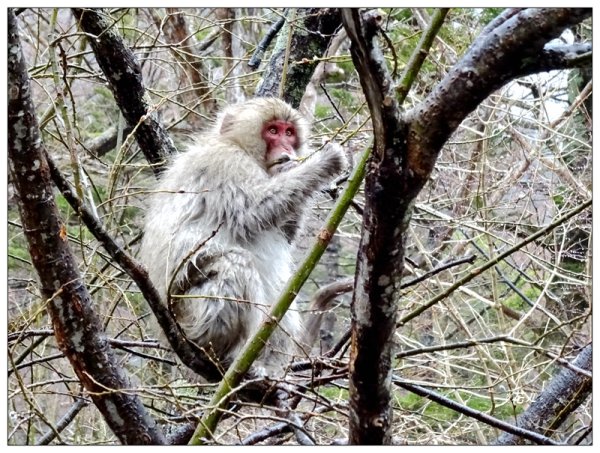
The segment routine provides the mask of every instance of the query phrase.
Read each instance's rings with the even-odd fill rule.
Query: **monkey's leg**
[[[273,295],[266,295],[262,280],[251,253],[243,249],[234,249],[220,255],[200,255],[187,267],[185,277],[179,286],[180,292],[191,297],[174,299],[174,308],[177,319],[187,337],[220,360],[223,366],[227,368],[239,353],[250,336],[254,334],[263,320],[267,317],[271,308],[266,302],[272,303],[277,297]],[[294,308],[286,314],[253,367],[253,374],[259,376],[280,377],[298,348],[297,343],[302,336],[300,315]]]
[[[174,308],[177,320],[188,338],[220,359],[224,366],[228,366],[239,352],[248,338],[257,328],[266,309],[256,306],[264,302],[264,294],[259,275],[252,257],[246,250],[229,250],[225,254],[199,255],[194,261],[189,263],[180,284],[178,292],[191,297],[174,299]]]

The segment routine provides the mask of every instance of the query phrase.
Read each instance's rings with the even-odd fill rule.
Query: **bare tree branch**
[[[524,428],[512,425],[497,419],[479,411],[458,403],[444,396],[430,390],[422,386],[399,380],[394,380],[394,384],[416,394],[427,398],[439,404],[469,416],[489,425],[495,427],[513,435],[532,441],[536,444],[545,445],[563,445],[545,436]]]
[[[265,52],[273,40],[277,35],[283,26],[285,22],[285,16],[282,16],[275,22],[271,26],[263,38],[258,44],[255,51],[247,64],[251,69],[256,70],[260,65]]]
[[[370,109],[374,135],[374,150],[366,174],[364,220],[356,274],[356,284],[352,306],[352,345],[350,383],[351,404],[350,419],[350,444],[370,444],[391,443],[391,412],[390,399],[391,362],[390,345],[394,330],[404,258],[406,234],[415,199],[430,176],[440,149],[466,116],[494,90],[516,77],[547,69],[535,63],[547,42],[561,33],[564,28],[580,22],[592,13],[589,9],[537,9],[509,10],[494,21],[475,42],[464,57],[417,107],[406,115],[401,115],[385,60],[375,38],[384,19],[377,9],[362,14],[356,9],[342,10],[342,20],[352,42],[351,53]]]
[[[61,419],[57,422],[56,426],[56,430],[50,430],[44,435],[40,439],[37,445],[47,445],[51,443],[56,437],[56,433],[62,431],[72,422],[82,409],[86,407],[90,401],[84,398],[79,398],[71,407]]]
[[[578,23],[591,15],[591,9],[559,8],[529,8],[517,12],[494,28],[487,30],[481,38],[476,40],[464,57],[448,73],[423,102],[406,116],[410,126],[408,133],[409,140],[407,157],[409,166],[414,174],[413,186],[421,188],[431,172],[439,151],[445,142],[470,112],[495,90],[514,78],[551,69],[561,69],[567,67],[566,58],[549,58],[549,52],[544,50],[549,40],[556,37],[567,27]],[[539,60],[544,53],[547,57]]]
[[[88,209],[80,201],[73,192],[71,188],[50,157],[46,153],[46,158],[52,179],[68,202],[79,215],[81,219],[93,235],[104,247],[111,256],[127,273],[137,285],[154,314],[169,343],[183,363],[195,372],[213,381],[220,379],[221,373],[210,359],[196,345],[185,338],[174,317],[162,300],[153,284],[150,280],[146,269],[117,244]]]
[[[73,12],[83,30],[94,38],[89,40],[97,61],[105,75],[119,107],[129,127],[134,128],[134,133],[138,144],[156,174],[160,173],[165,163],[165,158],[177,151],[149,103],[143,83],[141,70],[132,51],[124,44],[121,38],[114,29],[109,15],[98,9],[84,9],[74,8]]]
[[[65,226],[59,217],[52,191],[52,184],[31,96],[31,89],[19,39],[19,31],[14,14],[10,9],[8,14],[9,36],[8,69],[9,116],[9,166],[14,185],[19,196],[19,210],[32,261],[39,275],[42,295],[48,300],[48,307],[59,347],[69,360],[75,372],[115,435],[125,444],[165,444],[165,438],[136,395],[126,391],[130,386],[129,380],[116,360],[105,335],[66,239]]]
[[[352,302],[352,337],[350,379],[350,427],[349,440],[351,444],[391,444],[391,382],[392,338],[395,330],[401,279],[404,263],[404,242],[414,199],[419,189],[411,186],[409,169],[404,154],[405,143],[404,126],[400,119],[399,106],[385,59],[377,43],[377,34],[384,18],[377,9],[362,14],[357,9],[343,9],[341,17],[352,43],[351,52],[369,106],[374,133],[373,153],[368,163],[365,185],[365,204],[361,241],[359,248],[354,296]],[[418,51],[426,52],[435,34],[427,31],[429,38]],[[414,58],[412,63],[416,68],[422,64],[422,59]],[[439,30],[442,21],[437,21],[434,30]],[[407,67],[405,74],[414,72]],[[406,91],[411,86],[407,82]]]
[[[216,107],[216,101],[213,96],[210,80],[203,59],[198,57],[200,53],[194,34],[189,32],[184,11],[173,8],[167,8],[167,15],[162,19],[156,10],[151,10],[152,17],[166,39],[172,46],[172,53],[179,63],[177,74],[183,84],[190,85],[192,89],[184,91],[179,96],[184,103],[198,102],[204,113],[212,114]],[[202,125],[197,115],[192,115],[190,121],[194,124]],[[220,34],[214,34],[207,42],[212,43]],[[231,35],[224,31],[224,38]]]
[[[83,148],[96,157],[100,157],[106,154],[112,150],[117,146],[118,138],[118,132],[117,127],[111,127],[100,135],[82,144]],[[129,135],[134,129],[130,127],[125,127],[122,132],[123,137]]]
[[[541,423],[526,427],[517,416],[531,409],[563,367],[591,380],[593,372],[570,362],[592,338],[592,145],[591,19],[556,29],[541,39],[538,27],[552,28],[545,19],[568,22],[577,9],[485,9],[367,8],[349,11],[348,29],[338,29],[321,55],[312,48],[324,23],[307,25],[309,11],[330,13],[341,21],[342,12],[334,9],[199,8],[116,8],[88,11],[107,18],[100,35],[83,32],[69,8],[23,8],[18,23],[35,105],[47,158],[39,168],[54,184],[60,238],[68,244],[111,351],[134,383],[123,390],[140,398],[153,417],[156,413],[167,443],[198,442],[212,444],[354,443],[433,444],[497,444],[504,429],[523,443],[592,443],[592,398],[559,400]],[[362,151],[359,165],[366,180],[341,177],[336,184],[353,185],[351,191],[326,190],[331,197],[316,200],[300,237],[308,239],[334,197],[359,208],[343,217],[325,260],[308,277],[309,287],[299,293],[300,279],[294,281],[240,360],[219,386],[197,381],[219,381],[225,373],[186,340],[134,258],[140,236],[140,203],[149,182],[149,167],[133,140],[143,121],[130,124],[109,108],[116,100],[104,89],[119,82],[104,75],[88,42],[115,32],[139,60],[147,110],[183,143],[194,140],[197,128],[208,126],[193,80],[197,73],[183,74],[202,59],[211,100],[230,103],[253,94],[263,75],[276,96],[286,93],[316,65],[304,98],[311,106],[302,112],[314,122],[311,145],[334,139],[347,145],[347,155]],[[8,442],[15,445],[118,443],[66,356],[57,343],[50,308],[26,240],[39,232],[19,219],[20,198],[27,197],[39,179],[17,184],[10,170],[8,190]],[[322,312],[333,323],[321,325],[322,344],[289,365],[282,380],[259,380],[244,372],[293,297],[310,298],[311,288],[320,288],[312,302],[328,300],[338,291],[355,290],[330,308],[302,310],[303,324],[313,335]],[[257,72],[244,65],[271,25],[284,15],[283,26]],[[145,301],[157,308],[171,345],[153,340],[156,321]],[[335,228],[328,221],[311,256],[328,242]],[[62,255],[44,258],[49,267],[64,267],[67,262]],[[302,239],[293,254],[297,264],[308,247]],[[139,104],[139,91],[125,93],[123,102]],[[546,430],[556,417],[554,409],[567,417],[560,426]],[[72,144],[84,147],[89,156],[77,161]],[[299,272],[305,277],[317,260],[310,258]],[[486,58],[464,61],[477,48]],[[470,97],[484,100],[467,114]],[[35,205],[40,214],[48,214],[48,201]],[[38,253],[47,252],[47,228]],[[447,95],[434,96],[438,85],[447,87]],[[59,294],[61,307],[75,299]],[[345,213],[336,205],[336,224]],[[463,98],[454,94],[472,85]],[[546,74],[535,71],[566,67]],[[456,81],[443,79],[455,71]]]

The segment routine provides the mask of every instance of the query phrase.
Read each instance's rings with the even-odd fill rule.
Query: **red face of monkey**
[[[268,173],[272,175],[286,170],[295,165],[296,153],[299,142],[296,129],[293,123],[282,120],[272,120],[265,124],[262,131],[262,137],[266,144],[266,153],[265,160]]]

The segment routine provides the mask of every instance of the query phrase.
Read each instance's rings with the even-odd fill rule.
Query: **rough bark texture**
[[[123,42],[121,38],[115,31],[109,15],[98,9],[76,9],[73,12],[82,30],[93,36],[89,41],[100,67],[105,75],[111,90],[128,126],[135,128],[134,132],[138,145],[157,174],[163,169],[165,157],[176,152],[174,144],[156,117],[156,112],[151,111],[143,83],[140,67],[132,51]]]
[[[466,116],[493,91],[514,78],[536,72],[570,67],[574,60],[572,55],[581,53],[576,46],[553,53],[543,47],[549,40],[558,36],[566,27],[580,22],[591,15],[590,9],[535,9],[509,10],[501,15],[488,26],[462,59],[414,110],[402,115],[392,89],[393,83],[376,38],[384,18],[376,9],[362,14],[356,9],[342,10],[342,20],[352,43],[351,52],[371,114],[374,133],[373,153],[367,167],[363,229],[358,257],[354,297],[352,305],[352,342],[350,372],[350,444],[385,444],[391,442],[391,350],[404,256],[404,243],[414,201],[429,177],[442,146]]]
[[[525,412],[520,415],[517,421],[517,426],[524,429],[537,431],[546,436],[551,436],[553,431],[562,425],[568,416],[592,393],[592,378],[568,368],[564,368],[551,382],[529,407]],[[575,367],[592,372],[592,345],[590,344],[583,349],[572,363]],[[512,445],[531,444],[524,438],[515,434],[505,433],[496,440],[495,445]]]
[[[256,96],[272,96],[279,97],[281,81],[286,80],[281,98],[296,108],[298,107],[308,83],[318,63],[313,58],[323,56],[330,42],[336,31],[341,25],[340,13],[338,9],[332,8],[309,8],[307,9],[298,9],[296,13],[296,19],[299,23],[294,27],[289,49],[287,72],[283,74],[288,38],[290,30],[289,23],[284,28],[285,33],[280,32],[273,54],[269,61],[262,83],[255,92]]]
[[[44,157],[43,146],[31,97],[30,85],[21,49],[15,15],[9,10],[8,17],[8,94],[9,99],[8,112],[9,126],[8,137],[9,167],[18,198],[18,206],[33,265],[39,276],[42,296],[48,300],[48,308],[59,347],[68,359],[81,382],[117,437],[125,444],[161,444],[165,442],[163,435],[136,396],[123,391],[130,387],[127,377],[117,363],[93,308],[89,293],[82,280],[68,245],[65,226],[58,217],[48,165]]]
[[[365,183],[365,206],[361,242],[359,248],[356,276],[357,282],[352,303],[352,338],[350,372],[350,444],[391,444],[392,409],[391,404],[391,379],[392,339],[395,328],[400,278],[403,267],[404,248],[401,242],[409,219],[404,217],[409,211],[408,203],[412,201],[410,188],[405,186],[408,177],[403,176],[405,161],[402,157],[401,143],[396,142],[400,126],[397,114],[398,107],[391,90],[390,77],[381,53],[375,43],[377,29],[381,18],[373,14],[360,15],[358,9],[343,10],[344,27],[352,41],[351,50],[353,61],[361,77],[361,84],[370,107],[374,132],[374,143],[372,156],[368,164]]]
[[[457,128],[465,117],[471,112],[491,93],[512,79],[537,72],[568,67],[568,58],[549,58],[549,51],[543,49],[546,43],[559,35],[565,28],[578,23],[591,15],[591,9],[549,8],[531,8],[519,11],[515,14],[502,16],[503,20],[494,21],[497,27],[487,27],[462,59],[449,72],[430,94],[407,118],[410,124],[408,150],[409,165],[415,175],[414,185],[421,188],[429,177],[438,154],[445,142]]]

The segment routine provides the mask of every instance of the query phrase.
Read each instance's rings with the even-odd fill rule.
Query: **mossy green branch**
[[[369,149],[364,152],[350,177],[346,188],[336,203],[319,234],[315,243],[296,272],[288,282],[278,302],[273,306],[268,318],[263,323],[257,332],[246,344],[243,350],[229,368],[221,381],[212,398],[203,417],[190,440],[190,444],[201,444],[211,437],[228,402],[234,388],[240,384],[241,380],[260,353],[277,325],[284,315],[323,254],[327,246],[344,216],[353,198],[358,191],[365,174],[366,163],[371,150]]]
[[[439,31],[449,10],[448,8],[441,8],[436,10],[432,17],[430,25],[425,31],[413,52],[407,64],[396,89],[398,102],[401,106],[416,78],[427,55],[435,37]]]

